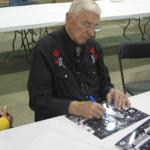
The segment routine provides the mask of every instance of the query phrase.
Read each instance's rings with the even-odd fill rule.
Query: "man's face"
[[[81,45],[79,44],[84,44],[90,37],[94,35],[94,31],[96,27],[99,23],[100,17],[99,15],[93,12],[85,10],[82,10],[79,14],[75,16],[74,14],[70,14],[70,13],[67,14],[66,23],[66,27],[68,31],[70,36],[75,43]]]

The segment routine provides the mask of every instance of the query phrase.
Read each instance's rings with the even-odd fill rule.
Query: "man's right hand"
[[[95,118],[98,119],[102,117],[103,117],[104,111],[105,113],[105,108],[100,104],[95,102],[87,101],[81,101],[83,102],[77,101],[72,101],[69,106],[69,113],[73,115],[79,116],[87,119],[91,119]]]

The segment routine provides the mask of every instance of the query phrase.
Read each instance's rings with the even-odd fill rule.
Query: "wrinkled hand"
[[[73,115],[79,116],[87,119],[91,119],[95,118],[98,119],[102,117],[104,112],[105,112],[105,108],[100,104],[95,102],[86,101],[82,102],[78,101],[72,101],[70,104],[69,109],[69,113]]]
[[[2,107],[4,108],[0,108],[0,116],[3,116],[7,118],[10,124],[10,127],[13,123],[13,119],[14,119],[12,115],[8,110],[6,106]]]
[[[108,102],[112,102],[113,100],[114,106],[115,108],[119,110],[124,109],[131,106],[130,101],[129,101],[127,96],[122,92],[118,90],[114,89],[111,89],[107,95],[106,96],[106,97],[108,101]]]

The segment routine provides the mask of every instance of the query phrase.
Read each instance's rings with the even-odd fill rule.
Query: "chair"
[[[136,81],[134,78],[135,81],[131,80],[134,82],[129,82],[127,84],[127,80],[125,80],[125,72],[124,67],[125,69],[125,63],[124,61],[128,59],[136,60],[141,61],[138,59],[144,58],[144,61],[146,58],[150,58],[150,42],[130,42],[122,44],[121,44],[119,48],[118,53],[119,64],[121,76],[122,81],[123,89],[125,93],[127,92],[131,95],[135,95],[140,93],[145,92],[150,90],[150,76],[147,78],[149,79],[137,80],[139,77],[137,73],[136,77]]]

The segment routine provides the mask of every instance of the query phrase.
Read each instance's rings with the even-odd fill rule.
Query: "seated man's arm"
[[[45,114],[46,114],[50,117],[42,118],[45,119],[51,117],[52,117],[63,114],[68,114],[68,108],[71,100],[70,99],[60,98],[56,95],[58,95],[55,90],[57,85],[54,82],[54,76],[52,73],[51,65],[48,61],[52,58],[46,58],[49,57],[48,52],[44,50],[39,46],[42,46],[37,44],[33,50],[30,68],[30,71],[28,83],[28,89],[30,101],[30,106],[36,113]]]

